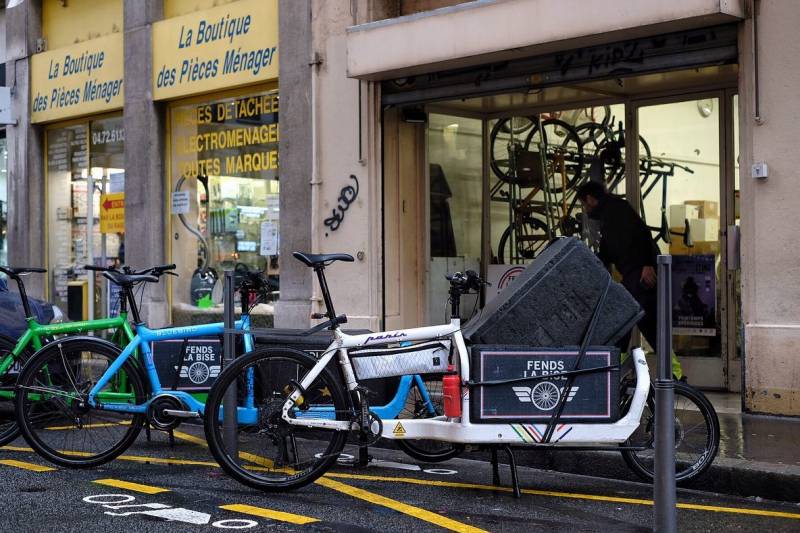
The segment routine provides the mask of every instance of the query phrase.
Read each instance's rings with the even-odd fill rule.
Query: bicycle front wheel
[[[108,406],[141,405],[146,401],[146,390],[139,372],[129,359],[95,398],[107,408],[92,408],[87,401],[89,393],[120,354],[120,349],[104,341],[85,339],[66,340],[54,342],[38,352],[25,366],[19,376],[16,391],[16,414],[23,436],[36,452],[49,461],[61,466],[73,468],[85,468],[97,466],[112,460],[125,451],[137,437],[145,421],[144,415],[107,410]]]
[[[33,354],[26,348],[12,366],[4,375],[0,376],[0,446],[4,446],[17,438],[20,434],[14,411],[14,389],[18,375],[19,369],[26,360]],[[13,357],[12,352],[16,346],[16,342],[12,339],[4,336],[0,336],[0,361],[4,361],[8,357]]]
[[[719,449],[720,435],[719,421],[713,406],[701,392],[682,382],[676,382],[674,392],[676,469],[676,482],[685,485],[705,472],[711,465]],[[640,426],[625,445],[632,446],[643,446],[647,448],[641,451],[622,450],[622,454],[626,463],[638,476],[647,481],[654,480],[655,456],[653,445],[655,428],[655,403],[652,387],[643,412]]]
[[[286,399],[316,364],[317,360],[306,353],[288,348],[271,347],[257,349],[237,359],[220,374],[209,395],[205,411],[205,429],[207,442],[213,455],[223,469],[234,479],[253,488],[272,492],[293,490],[312,482],[328,470],[338,457],[346,441],[348,431],[336,431],[289,424],[282,416],[282,409]],[[291,418],[350,420],[351,414],[340,382],[327,367],[307,389],[290,410]],[[240,409],[234,445],[223,436],[223,401],[228,391],[235,393]]]

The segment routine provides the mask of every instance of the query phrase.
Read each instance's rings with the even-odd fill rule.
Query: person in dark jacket
[[[598,221],[601,235],[598,256],[607,267],[613,265],[622,276],[622,284],[640,304],[645,314],[638,324],[639,330],[652,347],[656,348],[657,319],[656,261],[659,250],[646,224],[626,200],[608,193],[603,183],[590,181],[578,188],[577,195],[583,206],[584,211],[592,219]],[[672,353],[672,369],[676,379],[681,379],[683,375],[680,363]],[[626,336],[620,345],[621,349],[626,350],[630,336]]]

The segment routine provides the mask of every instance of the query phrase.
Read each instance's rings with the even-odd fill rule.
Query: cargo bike
[[[451,313],[450,324],[348,336],[340,329],[347,316],[336,315],[324,273],[326,266],[336,261],[353,261],[348,254],[309,255],[296,252],[293,256],[315,270],[322,292],[327,320],[310,331],[328,328],[333,331],[333,341],[319,359],[294,348],[275,346],[260,348],[240,357],[223,370],[208,396],[205,413],[205,432],[211,452],[227,473],[245,485],[266,491],[284,491],[302,487],[325,473],[337,460],[352,432],[369,442],[385,439],[437,443],[452,456],[464,448],[493,450],[494,482],[498,483],[497,450],[507,451],[515,496],[520,494],[512,448],[547,450],[619,450],[636,473],[652,480],[653,466],[654,398],[644,350],[636,347],[621,366],[619,351],[610,342],[628,331],[642,315],[637,304],[632,312],[628,293],[611,279],[591,252],[575,238],[558,240],[525,270],[534,273],[525,281],[515,281],[515,293],[531,286],[545,296],[548,290],[565,291],[570,283],[542,281],[541,271],[569,268],[569,275],[586,280],[588,267],[597,279],[590,305],[583,301],[584,312],[569,305],[565,315],[582,328],[578,343],[567,342],[566,348],[532,348],[528,345],[480,344],[492,338],[492,320],[475,319],[475,326],[463,331],[458,313],[461,295],[479,290],[486,283],[473,272],[449,276]],[[382,419],[370,406],[371,392],[358,381],[365,375],[437,374],[441,377],[443,411],[408,419]],[[707,469],[715,457],[719,442],[719,422],[710,403],[687,384],[676,384],[676,399],[691,404],[686,422],[676,414],[677,481],[686,483]],[[229,389],[255,391],[255,405],[238,408],[235,439],[224,433],[222,401]],[[513,324],[519,340],[547,337],[548,327],[543,323]],[[681,448],[692,431],[701,433],[684,452]],[[608,319],[612,314],[624,315],[621,326]],[[509,310],[509,295],[494,309]],[[429,347],[432,342],[448,347],[446,351]]]

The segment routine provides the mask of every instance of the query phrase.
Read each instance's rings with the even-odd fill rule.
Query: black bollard
[[[655,428],[654,531],[661,533],[672,533],[677,531],[676,485],[675,474],[676,465],[674,423],[674,383],[672,377],[671,355],[672,351],[672,315],[671,294],[672,284],[671,269],[672,259],[670,255],[659,255],[657,277],[658,302],[657,359],[657,378],[655,382]]]
[[[234,281],[234,272],[227,269],[224,273],[224,298],[223,302],[224,306],[223,315],[225,333],[223,340],[223,365],[227,366],[233,362],[235,355],[235,335],[231,331],[235,328],[234,297],[235,292]],[[237,399],[236,380],[225,393],[223,400],[223,440],[226,450],[230,457],[238,457]]]

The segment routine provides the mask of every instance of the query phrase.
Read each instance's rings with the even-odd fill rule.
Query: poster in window
[[[672,257],[672,277],[673,333],[678,335],[715,336],[717,332],[715,315],[716,292],[715,255],[694,255],[690,256],[676,255]]]

